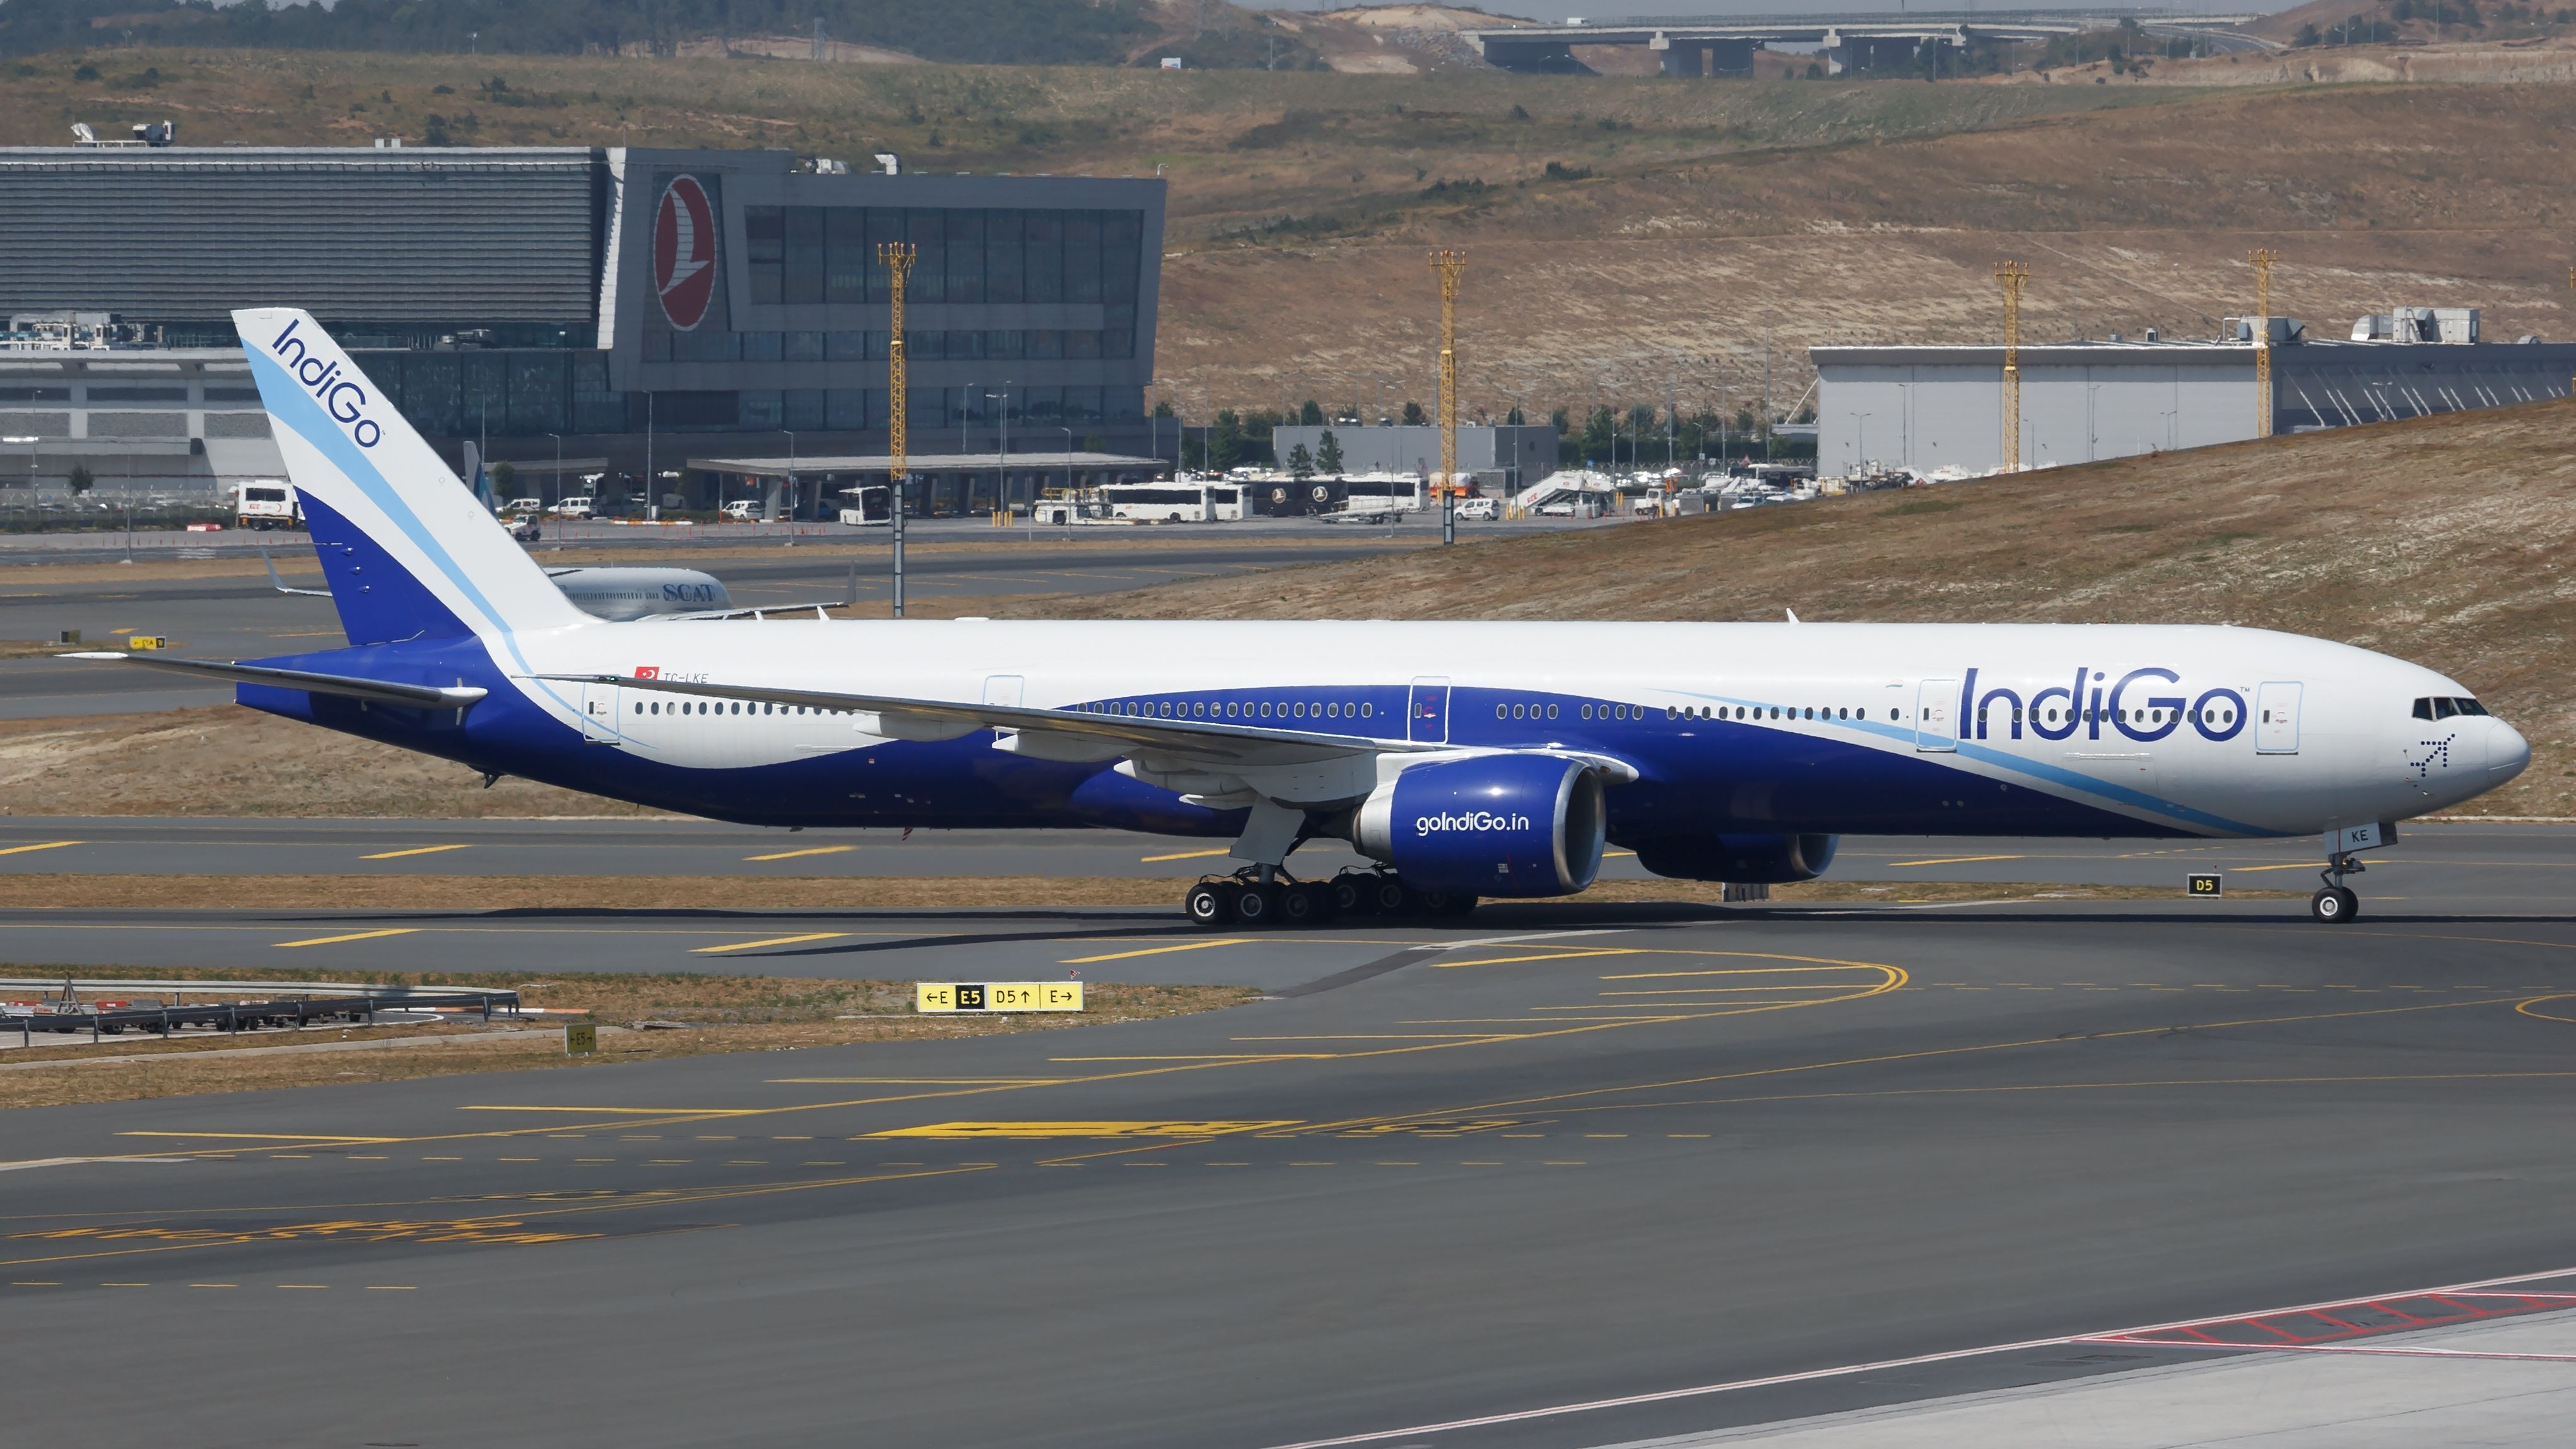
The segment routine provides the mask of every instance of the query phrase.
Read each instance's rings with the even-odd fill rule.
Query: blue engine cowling
[[[1826,834],[1724,834],[1636,841],[1637,863],[1657,875],[1673,878],[1748,884],[1784,884],[1817,878],[1830,866],[1838,844],[1838,836]]]
[[[1413,767],[1373,792],[1357,813],[1354,842],[1362,853],[1392,865],[1405,884],[1419,890],[1488,897],[1554,896],[1581,891],[1593,883],[1604,849],[1605,814],[1598,774],[1580,763],[1537,754],[1503,754]]]

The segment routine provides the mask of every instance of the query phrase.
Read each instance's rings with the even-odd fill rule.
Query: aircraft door
[[[1423,677],[1413,680],[1409,694],[1408,738],[1415,742],[1446,743],[1448,739],[1450,682],[1446,677]]]
[[[586,744],[611,745],[618,743],[620,727],[619,710],[623,707],[622,686],[592,683],[583,686],[581,701],[583,738]]]
[[[1926,679],[1918,685],[1916,744],[1918,752],[1956,752],[1959,738],[1958,701],[1961,682],[1957,679]]]
[[[2256,752],[2260,754],[2296,754],[2299,749],[2299,718],[2303,684],[2296,682],[2264,682],[2257,690]]]

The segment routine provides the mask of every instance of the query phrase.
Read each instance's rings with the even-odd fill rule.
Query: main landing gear
[[[1476,897],[1413,890],[1391,873],[1379,871],[1345,871],[1328,880],[1298,881],[1279,869],[1253,866],[1228,875],[1203,878],[1186,893],[1182,909],[1192,923],[1204,927],[1301,927],[1321,925],[1339,916],[1458,917],[1471,913],[1476,904]]]
[[[2318,922],[2333,924],[2347,923],[2357,917],[2360,907],[2358,895],[2342,883],[2345,875],[2363,873],[2367,869],[2351,852],[2336,852],[2319,878],[2325,883],[2311,898],[2311,913]]]

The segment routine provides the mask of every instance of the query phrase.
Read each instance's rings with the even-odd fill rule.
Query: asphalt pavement
[[[2576,1166],[2561,1149],[2576,1028],[2576,919],[2490,918],[2435,902],[2345,926],[2174,905],[1485,913],[1451,929],[1379,926],[1212,938],[1110,913],[652,915],[568,925],[731,930],[713,969],[895,977],[1255,980],[1269,997],[1228,1011],[1096,1028],[12,1112],[0,1284],[21,1384],[8,1412],[27,1443],[1200,1446],[1373,1443],[1489,1449],[1629,1442],[2193,1362],[2217,1350],[2134,1331],[2569,1269]],[[301,970],[378,962],[374,940],[285,952]],[[500,935],[473,948],[486,964],[540,961],[526,940]],[[347,916],[318,911],[256,922],[331,935]]]

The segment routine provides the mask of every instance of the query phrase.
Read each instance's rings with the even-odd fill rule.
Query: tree
[[[1298,443],[1292,447],[1287,464],[1289,470],[1293,476],[1301,479],[1311,475],[1315,470],[1315,461],[1304,443]]]
[[[1402,416],[1404,424],[1410,426],[1424,426],[1427,421],[1424,411],[1418,402],[1408,401],[1404,405]]]
[[[1321,407],[1317,401],[1308,399],[1299,411],[1298,422],[1305,426],[1320,426],[1325,420]]]
[[[1230,470],[1242,460],[1244,440],[1241,418],[1235,410],[1219,410],[1208,448],[1210,466],[1217,471]]]
[[[84,495],[91,490],[95,482],[94,474],[83,464],[75,463],[67,479],[70,490],[75,496]]]
[[[503,461],[493,464],[488,471],[491,488],[497,497],[507,503],[515,494],[518,476],[515,466],[511,462]],[[561,480],[559,476],[556,480],[559,486]]]
[[[1159,418],[1169,418],[1175,416],[1174,410],[1169,400],[1158,400],[1152,411],[1152,416]]]
[[[1516,405],[1508,411],[1505,426],[1521,426],[1526,424],[1521,408]]]
[[[1345,466],[1341,446],[1335,434],[1327,429],[1320,436],[1318,449],[1314,460],[1317,471],[1339,477],[1344,471]]]

